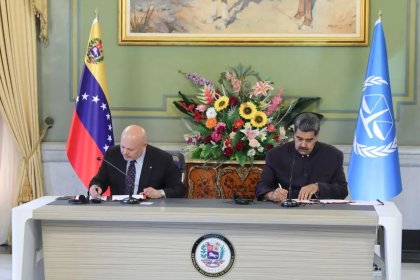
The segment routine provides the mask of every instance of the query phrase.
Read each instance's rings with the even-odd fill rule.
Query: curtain
[[[13,191],[13,187],[15,184],[16,177],[21,157],[15,145],[13,137],[10,131],[6,125],[0,114],[0,176],[1,180],[0,189],[0,245],[6,243],[7,241],[9,226],[11,222],[11,215]]]
[[[40,132],[38,121],[37,69],[36,50],[36,28],[35,24],[36,16],[35,6],[33,0],[0,0],[0,112],[13,137],[15,145],[22,156],[13,188],[12,207],[43,196],[40,143],[49,125],[45,125]],[[11,242],[11,235],[9,231],[9,242]]]

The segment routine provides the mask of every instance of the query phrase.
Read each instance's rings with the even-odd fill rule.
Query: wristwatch
[[[161,198],[166,198],[165,191],[161,189],[160,190]]]

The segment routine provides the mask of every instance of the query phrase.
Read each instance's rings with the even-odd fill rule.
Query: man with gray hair
[[[280,202],[288,198],[288,192],[289,184],[291,184],[292,194],[292,198],[306,200],[314,196],[323,199],[344,199],[348,194],[347,183],[343,169],[343,153],[333,146],[323,143],[317,141],[320,129],[320,122],[317,116],[311,113],[302,113],[294,120],[294,140],[271,150],[267,153],[265,166],[260,179],[255,190],[256,197],[260,200],[268,200]]]

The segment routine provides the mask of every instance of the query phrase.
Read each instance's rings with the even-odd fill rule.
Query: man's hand
[[[277,188],[275,191],[270,192],[265,195],[265,199],[277,202],[280,202],[287,198],[288,191],[284,189]]]
[[[319,188],[317,184],[311,184],[306,186],[305,186],[301,188],[298,198],[298,200],[307,200],[311,199],[312,195],[319,191]]]
[[[157,190],[151,187],[147,187],[149,188],[144,189],[144,193],[147,197],[152,198],[161,198],[162,196],[160,190]]]
[[[96,198],[102,194],[102,190],[101,187],[100,187],[96,185],[92,185],[90,188],[89,192],[92,197],[92,198]]]

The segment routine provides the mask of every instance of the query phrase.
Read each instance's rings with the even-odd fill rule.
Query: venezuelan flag
[[[111,114],[109,103],[109,95],[106,77],[105,64],[101,32],[98,20],[95,18],[92,25],[82,74],[72,120],[66,149],[68,158],[71,165],[86,188],[88,188],[90,180],[95,176],[101,163],[96,157],[103,157],[106,151],[109,147],[114,145],[114,139]],[[109,195],[109,190],[108,192],[102,195]]]

